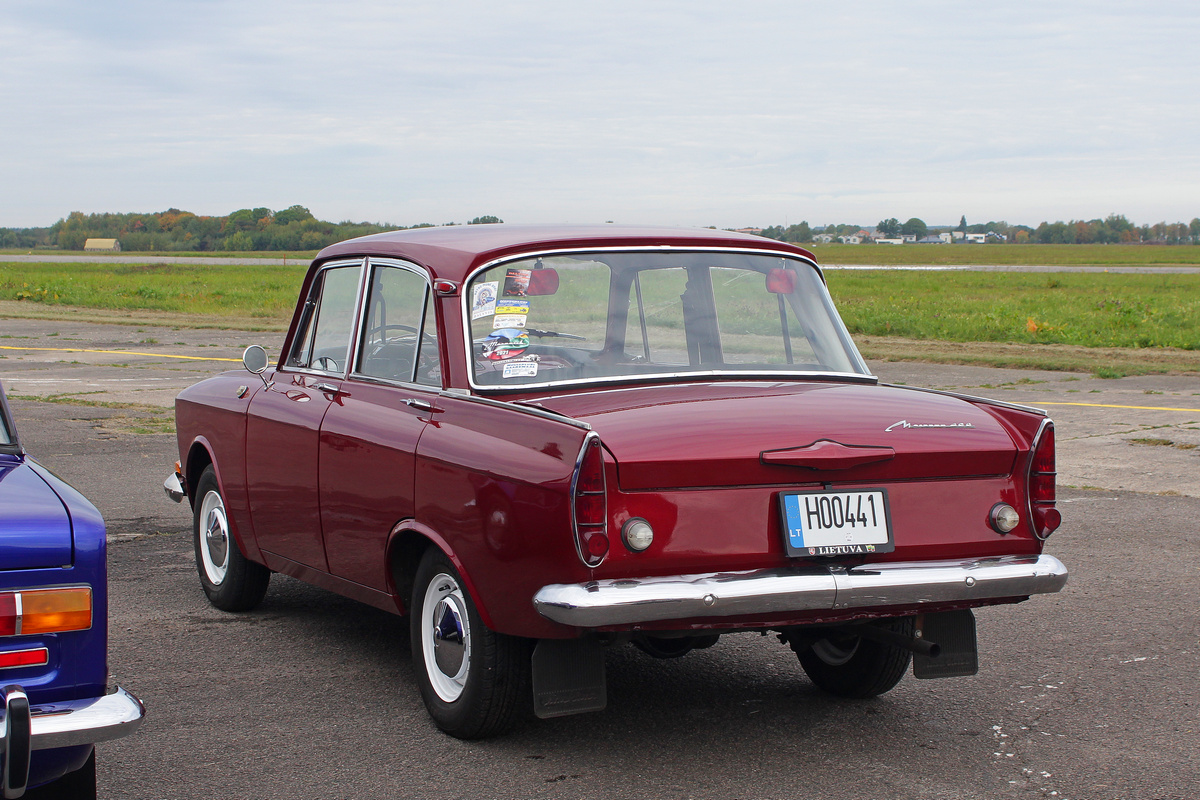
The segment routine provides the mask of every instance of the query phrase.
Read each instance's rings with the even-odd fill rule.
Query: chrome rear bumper
[[[119,687],[104,696],[55,703],[31,704],[23,688],[14,684],[0,688],[0,752],[4,757],[0,775],[0,793],[4,797],[20,797],[24,792],[29,775],[30,753],[34,751],[97,743],[128,735],[139,727],[144,717],[144,706],[136,697]]]
[[[811,564],[789,568],[628,579],[609,579],[579,584],[552,584],[539,589],[532,602],[542,616],[559,623],[588,628],[680,619],[739,616],[978,601],[1056,592],[1067,583],[1067,569],[1055,556],[1039,555],[928,562],[881,563],[849,568]]]

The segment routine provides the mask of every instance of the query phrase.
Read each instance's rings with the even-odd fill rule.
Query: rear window
[[[493,266],[473,276],[466,293],[468,334],[473,352],[472,383],[478,388],[502,388],[694,374],[759,375],[809,373],[869,374],[833,307],[820,275],[812,264],[796,259],[745,253],[654,250],[578,253],[517,260]]]

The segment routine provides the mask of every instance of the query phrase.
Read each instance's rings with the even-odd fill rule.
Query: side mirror
[[[264,387],[269,390],[272,385],[263,375],[268,365],[268,358],[265,350],[261,346],[255,345],[251,345],[245,349],[242,360],[245,369],[259,376],[263,383]]]
[[[245,368],[252,373],[261,375],[266,369],[268,365],[268,358],[265,350],[261,346],[255,345],[251,345],[245,349],[242,360]]]

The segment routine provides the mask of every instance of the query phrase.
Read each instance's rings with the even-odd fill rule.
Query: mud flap
[[[975,675],[978,670],[978,661],[975,620],[970,608],[956,611],[929,613],[918,616],[917,625],[923,640],[939,646],[941,652],[936,656],[916,654],[913,660],[913,673],[917,679],[928,679]]]
[[[534,650],[532,662],[532,678],[535,715],[543,719],[601,710],[607,706],[604,647],[593,639],[582,638],[573,640],[539,640]]]

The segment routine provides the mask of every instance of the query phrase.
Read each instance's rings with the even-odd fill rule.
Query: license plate
[[[789,556],[860,555],[889,552],[894,549],[886,489],[872,489],[860,491],[826,491],[782,493],[779,501],[782,512],[785,544]]]

